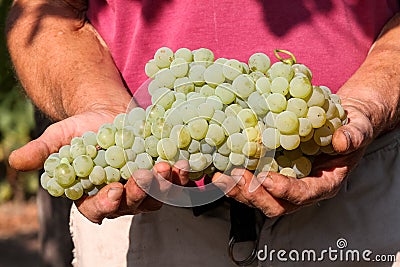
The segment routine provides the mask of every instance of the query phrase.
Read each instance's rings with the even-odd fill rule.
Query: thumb
[[[346,107],[348,122],[346,125],[342,126],[336,130],[333,136],[332,144],[336,152],[344,154],[350,153],[369,144],[373,138],[373,128],[371,122],[365,114],[358,110],[354,107]]]
[[[38,169],[42,167],[43,163],[50,154],[57,152],[60,147],[65,144],[69,143],[72,138],[74,134],[74,130],[68,126],[67,120],[64,120],[51,125],[50,125],[40,137],[36,139],[31,141],[22,147],[12,152],[9,157],[9,162],[11,167],[18,170],[23,171],[28,171]]]

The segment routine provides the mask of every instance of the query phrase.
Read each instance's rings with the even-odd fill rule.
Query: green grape
[[[75,144],[70,147],[70,154],[72,158],[75,158],[81,155],[85,155],[86,153],[86,148],[84,144],[82,143],[78,143],[80,144]]]
[[[226,118],[221,125],[224,130],[226,136],[229,136],[235,133],[239,133],[241,128],[240,126],[240,122],[239,121],[236,117],[230,116],[231,117],[226,117]]]
[[[63,195],[64,195],[64,189],[61,185],[57,183],[56,179],[53,178],[49,180],[46,186],[46,188],[50,195],[54,196],[55,197],[59,197]]]
[[[257,82],[259,78],[260,79],[266,77],[264,73],[262,73],[259,71],[256,71],[252,72],[248,75],[254,80],[252,81]]]
[[[73,159],[70,153],[70,150],[71,146],[69,145],[66,145],[62,146],[59,150],[59,156],[60,158],[64,158],[68,159],[69,162],[72,162]]]
[[[302,99],[298,98],[291,98],[287,101],[287,105],[286,110],[290,111],[296,114],[297,117],[300,118],[306,117],[308,109],[307,102]]]
[[[224,63],[222,68],[223,74],[226,78],[227,79],[232,81],[241,74],[243,73],[243,66],[240,61],[233,59],[229,59],[231,60],[228,60]]]
[[[115,144],[115,136],[116,128],[113,126],[109,124],[104,124],[99,130],[96,137],[97,141],[97,142],[102,148],[106,149]],[[71,149],[72,151],[72,146]]]
[[[221,66],[217,64],[211,64],[204,72],[204,79],[206,83],[210,86],[215,87],[220,84],[221,84],[225,81],[225,77],[222,70],[222,66]]]
[[[160,88],[164,88],[164,86],[157,80],[153,80],[149,83],[148,87],[148,91],[150,95],[153,95],[154,92]]]
[[[219,97],[222,103],[227,105],[233,102],[235,102],[234,101],[236,97],[233,89],[231,84],[227,83],[223,83],[223,84],[218,85],[215,90],[215,95]]]
[[[301,76],[295,76],[290,82],[290,89],[289,91],[291,96],[298,98],[302,98],[305,99],[312,93],[313,89],[311,83],[308,79],[307,77]]]
[[[292,68],[295,72],[295,74],[304,74],[311,82],[312,78],[312,73],[308,67],[303,64],[294,64],[293,63]]]
[[[316,86],[313,86],[312,94],[311,94],[305,99],[307,102],[307,104],[309,107],[314,106],[318,106],[322,107],[324,105],[325,101],[325,96],[323,91],[320,87]]]
[[[326,146],[330,144],[331,144],[333,133],[328,127],[324,126],[314,130],[314,141],[320,146]]]
[[[81,137],[73,137],[70,143],[72,145],[70,146],[77,144],[83,144],[83,138]]]
[[[204,139],[200,141],[200,152],[204,154],[206,156],[211,155],[215,150],[215,146],[213,146],[209,145]]]
[[[120,114],[118,114],[114,119],[113,124],[117,130],[122,129],[126,123],[126,114],[122,113]]]
[[[224,58],[219,58],[215,60],[214,63],[217,64],[223,65],[224,63],[228,61],[228,59]]]
[[[120,175],[120,171],[116,168],[110,167],[112,166],[108,166],[104,168],[104,170],[106,174],[106,183],[108,184],[114,182],[119,182],[121,176]]]
[[[173,73],[170,69],[161,69],[154,77],[154,78],[158,83],[160,85],[163,87],[169,88],[170,89],[174,88],[174,83],[176,79],[175,75]]]
[[[232,135],[228,136],[227,141],[227,145],[230,150],[235,153],[241,153],[244,145],[247,141],[245,136],[241,133],[233,133]]]
[[[255,85],[254,81],[249,75],[245,74],[241,74],[233,80],[232,84],[232,88],[237,95],[243,99],[244,99],[248,98],[251,93],[255,91]]]
[[[85,155],[80,155],[73,160],[72,165],[74,169],[76,176],[81,177],[85,177],[89,175],[93,167],[93,162],[91,158],[89,156]],[[107,151],[106,154],[107,156]]]
[[[174,58],[174,54],[172,50],[170,48],[166,47],[160,47],[156,52],[154,56],[154,58],[156,65],[160,68],[165,68],[169,67]]]
[[[93,159],[94,164],[102,167],[106,167],[108,165],[105,159],[105,150],[100,150],[97,152],[97,156]]]
[[[134,128],[131,126],[126,126],[121,129],[118,130],[115,134],[115,144],[123,148],[128,148],[132,147],[135,137],[134,132]]]
[[[194,153],[196,154],[191,154],[189,160],[189,164],[192,171],[201,171],[207,168],[208,164],[208,160],[207,159],[203,153]]]
[[[235,100],[235,104],[237,104],[241,106],[243,108],[249,108],[249,105],[248,105],[246,100],[243,100],[239,98],[236,98]]]
[[[249,141],[244,144],[241,153],[243,154],[247,157],[252,157],[256,154],[257,150],[257,143],[255,142]]]
[[[262,77],[258,79],[257,78],[256,85],[256,89],[259,94],[267,93],[271,93],[271,84],[270,80],[266,77]]]
[[[82,136],[83,144],[86,146],[90,145],[95,146],[97,145],[96,134],[95,132],[89,131],[87,132],[85,132]]]
[[[126,162],[126,155],[124,149],[118,146],[110,146],[105,152],[105,159],[108,165],[115,168],[121,168]]]
[[[190,132],[187,126],[183,125],[176,125],[174,126],[173,126],[170,134],[170,138],[174,141],[178,148],[184,148],[188,146],[191,142],[191,137]]]
[[[47,189],[47,184],[50,179],[52,179],[52,177],[48,175],[48,173],[47,172],[43,172],[40,177],[40,183],[43,189],[44,188],[46,191]]]
[[[294,113],[290,111],[283,111],[277,115],[275,123],[276,127],[280,132],[282,134],[293,134],[298,132],[299,122],[298,118],[295,113]]]
[[[308,141],[313,138],[314,132],[314,128],[312,128],[310,133],[308,135],[304,136],[300,136],[300,138],[301,142],[305,142]]]
[[[200,151],[200,142],[194,139],[192,139],[190,145],[188,146],[187,151],[191,154],[192,154],[196,153]]]
[[[148,107],[147,106],[146,113],[146,122],[153,122],[158,118],[163,117],[165,113],[165,110],[163,106],[155,104],[153,104]]]
[[[136,137],[138,137],[145,138],[151,135],[151,124],[150,122],[146,123],[146,120],[139,120],[135,122],[133,126],[133,132]]]
[[[270,89],[272,93],[278,93],[284,95],[286,95],[289,91],[289,82],[283,77],[276,77],[276,78],[272,80],[271,86]]]
[[[277,93],[273,93],[269,95],[268,96],[266,99],[267,104],[270,111],[277,113],[279,113],[285,110],[287,106],[287,102],[286,97],[281,94]]]
[[[214,95],[215,91],[216,90],[212,87],[206,84],[207,85],[203,85],[200,90],[200,94],[206,97],[208,97]]]
[[[154,163],[152,158],[149,154],[145,153],[140,153],[142,154],[138,154],[135,161],[139,169],[146,169],[150,170],[153,166],[153,162]]]
[[[229,156],[229,160],[232,165],[236,166],[240,166],[244,164],[246,159],[244,155],[240,153],[231,152]]]
[[[91,145],[87,145],[86,148],[86,155],[87,155],[92,158],[92,159],[96,157],[97,153],[97,150],[95,146]]]
[[[301,151],[306,155],[308,155],[310,156],[318,154],[319,150],[320,150],[320,146],[313,140],[315,139],[310,139],[310,140],[303,142],[301,142],[300,147]]]
[[[80,179],[78,183],[80,183],[84,190],[88,190],[88,191],[92,190],[95,186],[88,178],[89,177],[84,177]]]
[[[132,161],[128,161],[120,170],[121,177],[126,180],[127,180],[131,177],[132,177],[134,172],[139,169],[137,163]]]
[[[182,148],[179,152],[178,160],[189,160],[190,154],[187,150],[182,150]]]
[[[326,100],[324,105],[321,107],[325,110],[326,114],[326,119],[330,120],[331,119],[336,118],[340,116],[338,111],[337,106],[332,100]]]
[[[297,179],[298,178],[302,178],[307,176],[311,173],[312,165],[311,161],[306,157],[302,156],[292,161],[293,165],[292,168],[296,174]]]
[[[312,124],[311,123],[309,119],[305,118],[299,118],[298,121],[299,121],[299,125],[298,130],[300,138],[301,137],[305,137],[309,135],[313,130]]]
[[[208,121],[213,117],[215,110],[213,106],[212,105],[205,102],[206,103],[202,103],[196,107],[198,112],[197,112],[200,118],[206,119]]]
[[[267,113],[263,120],[266,126],[270,128],[276,128],[276,119],[279,113],[276,113],[271,111]]]
[[[292,150],[297,148],[300,144],[300,138],[298,134],[281,134],[280,137],[280,143],[283,148],[287,150]]]
[[[126,157],[126,161],[134,161],[136,157],[136,153],[131,149],[124,149]]]
[[[174,91],[173,92],[175,95],[175,99],[178,100],[186,100],[186,94]]]
[[[283,155],[290,159],[292,161],[302,156],[303,156],[303,154],[300,148],[297,148],[293,150],[283,150]]]
[[[160,69],[157,64],[155,59],[152,59],[148,61],[145,66],[145,73],[149,78],[153,78],[154,76]]]
[[[201,118],[199,118],[194,120],[193,120],[188,123],[188,127],[191,137],[196,140],[200,140],[204,138],[205,137],[208,130],[208,124],[206,120]]]
[[[184,103],[179,109],[181,117],[184,123],[189,123],[189,122],[194,120],[194,119],[198,118],[198,112],[197,108],[193,108],[193,107],[192,103],[188,101],[189,102]]]
[[[242,109],[237,115],[239,123],[240,123],[240,127],[243,129],[256,126],[258,121],[257,118],[257,117],[253,112],[252,110],[248,109]]]
[[[183,120],[180,111],[181,106],[177,106],[179,107],[174,107],[166,111],[164,115],[165,121],[170,125],[178,125],[183,124]],[[182,100],[178,100],[181,101],[185,101],[182,103],[184,106],[185,102],[186,101]],[[176,100],[175,104],[177,102]]]
[[[206,48],[202,48],[192,51],[193,55],[194,62],[198,62],[205,63],[205,65],[206,67],[210,65],[214,60],[214,55],[212,51]]]
[[[194,92],[195,90],[195,86],[193,82],[187,77],[183,77],[181,78],[177,78],[174,83],[174,90],[179,93],[182,93],[186,95],[191,92]]]
[[[224,142],[225,138],[225,136],[224,129],[220,126],[216,124],[210,124],[205,138],[205,142],[206,142],[211,146],[218,146]]]
[[[277,77],[283,77],[287,79],[288,81],[292,80],[292,79],[294,75],[294,71],[290,65],[282,62],[277,62],[273,64],[267,72],[267,73],[271,80],[275,79]]]
[[[252,55],[251,55],[248,61],[248,64],[251,71],[259,71],[263,73],[266,73],[270,66],[270,58],[266,55],[263,53],[256,53]]]
[[[223,121],[227,118],[226,117],[225,113],[221,110],[215,110],[215,111],[212,118],[211,119],[209,123],[211,124],[215,124],[222,125]]]
[[[278,164],[274,158],[272,157],[267,157],[263,158],[263,165],[261,169],[261,172],[278,172],[279,168]]]
[[[158,155],[163,159],[168,160],[174,160],[176,157],[178,153],[178,148],[176,143],[170,138],[164,138],[157,142],[157,144],[156,147]]]
[[[231,152],[230,148],[228,146],[226,140],[224,143],[219,146],[218,145],[217,152],[220,154],[225,156],[229,156],[229,155]]]
[[[214,153],[213,156],[213,164],[215,167],[216,168],[221,171],[225,171],[228,169],[230,162],[228,157],[219,153]]]
[[[199,86],[201,86],[205,84],[204,73],[206,69],[206,67],[202,65],[193,65],[189,70],[188,76],[190,81],[192,81],[194,85]]]
[[[206,102],[204,102],[213,106],[215,111],[219,110],[220,112],[223,108],[223,104],[224,105],[222,102],[222,101],[218,96],[215,95],[207,97]]]
[[[243,130],[243,134],[247,140],[252,142],[254,141],[258,141],[260,138],[260,134],[261,132],[258,126],[254,126],[256,127],[249,127]]]
[[[250,73],[250,69],[248,65],[249,64],[247,64],[243,62],[241,62],[241,63],[243,67],[243,74],[249,74]]]
[[[249,158],[245,157],[244,167],[249,170],[253,171],[257,169],[259,164],[259,159],[257,158]]]
[[[189,65],[187,61],[183,58],[176,58],[171,62],[170,69],[175,76],[177,78],[186,76],[189,70]]]
[[[182,58],[187,62],[189,63],[193,61],[193,56],[192,51],[186,48],[179,48],[175,53],[175,58]]]
[[[106,181],[106,174],[104,168],[101,166],[95,165],[97,166],[94,166],[90,174],[89,175],[89,180],[95,185],[101,185],[105,183]]]
[[[59,164],[54,170],[54,177],[56,182],[63,187],[67,187],[71,185],[75,180],[76,175],[74,169],[71,165],[63,163],[61,164]]]
[[[146,153],[147,153],[152,157],[158,157],[159,155],[157,151],[157,144],[159,141],[159,139],[154,136],[150,136],[145,139],[145,145]]]
[[[60,159],[56,157],[48,157],[44,163],[44,169],[47,174],[51,177],[53,177],[55,168],[59,165],[60,161]]]
[[[232,116],[236,117],[238,114],[243,108],[238,104],[231,104],[226,107],[224,112],[225,112],[226,117]]]
[[[132,146],[132,151],[137,154],[139,154],[145,152],[145,142],[143,138],[139,137],[135,137],[134,142]]]
[[[160,88],[154,92],[152,96],[152,103],[155,104],[162,106],[164,109],[165,110],[170,109],[175,100],[175,96],[174,92],[167,88]]]
[[[155,122],[154,121],[151,127],[151,132],[155,137],[159,139],[169,137],[172,127],[172,125],[167,122],[166,122],[164,117],[159,117],[161,118],[157,118]]]
[[[313,127],[313,128],[317,128],[321,127],[325,124],[326,120],[326,114],[324,109],[318,106],[314,106],[309,108],[307,114],[307,118],[311,123]]]
[[[286,176],[294,178],[297,178],[296,173],[292,168],[287,167],[282,169],[281,169],[279,173]]]
[[[145,120],[146,118],[146,113],[144,109],[140,107],[134,107],[127,115],[127,125],[133,126],[135,121]]]
[[[275,149],[279,147],[280,145],[280,133],[278,129],[272,128],[267,128],[263,131],[262,136],[262,143],[269,149]]]

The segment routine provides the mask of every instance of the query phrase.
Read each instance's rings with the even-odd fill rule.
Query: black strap
[[[229,199],[230,205],[230,217],[231,225],[230,234],[230,238],[234,238],[236,242],[256,241],[257,237],[256,220],[255,209],[248,206],[242,203],[236,201],[232,199]]]

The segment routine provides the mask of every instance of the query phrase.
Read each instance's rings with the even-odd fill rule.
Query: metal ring
[[[253,241],[254,243],[253,249],[251,253],[246,259],[242,260],[238,260],[234,257],[233,252],[234,247],[236,243],[236,241],[235,237],[231,237],[231,238],[229,241],[228,252],[229,256],[234,263],[238,266],[248,266],[252,264],[256,258],[257,256],[257,252],[258,242],[257,240]]]

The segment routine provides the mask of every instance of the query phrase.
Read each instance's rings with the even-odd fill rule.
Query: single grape
[[[115,136],[116,128],[113,126],[109,124],[104,124],[99,130],[96,137],[97,141],[97,142],[102,148],[106,149],[115,144]],[[71,146],[71,150],[72,152],[72,148]]]
[[[231,116],[232,117],[228,117],[223,121],[222,125],[221,125],[224,130],[226,136],[229,136],[235,133],[236,133],[240,132],[240,128],[241,129],[239,120],[235,117]]]
[[[174,160],[176,157],[178,153],[178,148],[175,142],[170,138],[164,138],[157,142],[157,152],[160,157],[166,160]]]
[[[210,124],[206,135],[205,140],[210,146],[218,146],[224,142],[225,138],[225,136],[224,129],[220,126],[216,124]]]
[[[287,101],[287,105],[286,110],[290,111],[296,114],[297,117],[300,118],[306,117],[308,109],[308,107],[307,102],[302,99],[298,98],[291,98]]]
[[[296,173],[292,168],[287,167],[282,169],[281,169],[279,173],[286,176],[294,178],[297,178]]]
[[[68,187],[75,181],[76,175],[74,169],[71,165],[63,163],[61,164],[59,164],[54,170],[54,177],[56,182],[63,187]]]
[[[232,81],[241,74],[243,73],[243,66],[240,61],[233,59],[229,59],[231,60],[227,60],[223,65],[222,70],[224,75],[228,80]]]
[[[135,171],[139,169],[137,163],[132,161],[127,161],[127,162],[120,170],[121,177],[126,180],[127,180],[132,176]]]
[[[190,134],[193,139],[199,140],[203,139],[206,135],[208,130],[208,124],[206,120],[201,118],[199,118],[194,120],[193,120],[188,123],[188,127]]]
[[[237,115],[238,119],[240,123],[240,127],[243,129],[256,126],[258,121],[257,118],[257,117],[252,110],[248,109],[242,109]]]
[[[280,143],[283,148],[287,150],[292,150],[297,148],[300,144],[300,138],[298,134],[281,134],[280,137]]]
[[[295,113],[294,113],[290,111],[283,111],[277,115],[275,123],[276,127],[280,132],[282,134],[293,134],[298,132],[299,122],[298,118]]]
[[[170,48],[166,47],[160,47],[156,52],[154,56],[154,58],[156,65],[160,68],[165,68],[169,67],[174,58],[174,54],[172,50]]]
[[[145,73],[149,78],[153,78],[154,76],[160,69],[157,64],[155,59],[152,59],[148,61],[145,66]]]
[[[221,84],[225,81],[225,77],[222,70],[222,66],[221,66],[217,64],[211,64],[204,72],[204,79],[206,83],[210,86],[215,87]]]
[[[89,175],[89,180],[95,185],[101,185],[105,183],[106,181],[106,174],[104,168],[100,166],[94,166],[90,174]]]
[[[128,148],[132,147],[135,137],[134,133],[134,129],[133,126],[126,126],[121,129],[117,130],[117,131],[115,134],[115,144],[123,148]]]
[[[286,97],[281,94],[277,93],[273,93],[269,95],[268,96],[266,99],[267,104],[270,111],[277,113],[279,113],[285,110],[287,106],[287,102]]]
[[[134,107],[127,115],[127,125],[133,126],[135,121],[144,120],[146,119],[146,113],[144,109],[140,107]]]
[[[81,177],[85,177],[89,175],[93,167],[93,162],[91,158],[89,156],[85,155],[81,155],[77,157],[76,157],[72,163],[76,176]],[[106,154],[107,156],[107,151]]]
[[[153,166],[154,161],[150,155],[146,153],[140,153],[142,154],[138,154],[135,161],[139,169],[146,169],[150,170]]]
[[[59,197],[63,195],[64,195],[64,189],[61,185],[57,183],[56,179],[53,178],[49,180],[46,186],[47,190],[49,193],[51,195],[55,197]]]
[[[326,120],[326,114],[324,109],[318,106],[314,106],[310,107],[307,113],[307,118],[311,123],[313,127],[313,128],[317,128],[321,127],[325,124]]]
[[[159,141],[159,139],[154,136],[150,136],[145,139],[145,145],[146,153],[147,153],[152,157],[158,157],[159,155],[157,151],[157,144]]]
[[[112,166],[108,166],[104,168],[106,175],[106,183],[108,184],[113,182],[117,182],[119,181],[121,176],[120,175],[120,171],[116,168],[110,167]]]
[[[47,184],[50,179],[52,179],[52,177],[47,174],[49,173],[43,172],[40,177],[40,183],[43,189],[44,188],[46,191],[47,189]]]
[[[170,69],[175,76],[176,77],[182,77],[186,76],[189,70],[189,65],[187,61],[183,58],[176,58],[171,62],[170,67]]]
[[[279,147],[280,145],[280,133],[278,129],[272,128],[268,128],[264,130],[262,136],[262,143],[269,149],[275,149]]]
[[[51,177],[53,177],[55,168],[59,165],[60,161],[61,160],[57,157],[48,157],[44,163],[44,169],[47,174]]]
[[[215,95],[219,97],[222,103],[227,105],[233,102],[235,102],[234,101],[236,97],[233,89],[231,84],[227,83],[223,83],[223,84],[218,85],[215,90]]]
[[[121,168],[126,162],[126,155],[123,148],[122,148],[118,146],[112,146],[108,148],[105,153],[105,159],[108,165],[115,168]]]
[[[185,59],[185,61],[189,63],[193,61],[193,56],[192,51],[186,48],[179,48],[175,53],[175,58],[181,58]]]
[[[194,92],[195,90],[195,86],[192,80],[191,80],[187,77],[180,77],[182,78],[177,78],[174,83],[174,90],[179,93],[182,93],[186,95],[190,92]]]
[[[271,84],[270,80],[266,77],[262,77],[258,79],[257,78],[256,85],[256,89],[259,94],[267,93],[271,93]]]
[[[275,79],[277,77],[282,77],[287,78],[285,79],[289,81],[293,78],[294,74],[294,71],[290,65],[282,62],[277,62],[273,64],[267,72],[271,80]]]
[[[223,155],[219,153],[214,153],[213,156],[213,164],[217,169],[221,171],[225,171],[228,169],[230,162],[228,157]]]
[[[174,92],[167,88],[158,88],[160,89],[156,90],[152,96],[152,103],[155,104],[162,106],[165,110],[170,109],[175,100],[175,96]]]
[[[282,77],[276,77],[276,78],[272,80],[271,86],[270,89],[272,93],[278,93],[284,95],[286,95],[289,91],[289,83],[286,78]]]
[[[263,53],[256,53],[252,55],[251,55],[248,61],[248,64],[251,71],[259,71],[263,73],[266,73],[270,66],[270,58],[266,55]]]
[[[295,76],[290,82],[290,89],[289,91],[291,96],[298,98],[302,98],[305,99],[312,93],[313,89],[311,83],[308,79],[307,77],[301,76]]]
[[[241,166],[245,163],[245,159],[246,159],[244,155],[240,153],[231,152],[229,156],[229,160],[232,165],[237,166]]]
[[[245,74],[241,74],[233,80],[232,84],[232,88],[236,94],[237,95],[243,99],[244,99],[248,98],[251,93],[255,91],[255,85],[254,81],[249,75]]]
[[[227,141],[228,148],[233,152],[236,153],[241,153],[244,145],[247,141],[245,136],[241,133],[233,133],[232,135],[228,136]]]
[[[188,76],[190,81],[193,82],[194,85],[198,86],[202,86],[205,84],[204,73],[206,69],[206,67],[202,65],[194,65],[189,69],[189,73]]]

